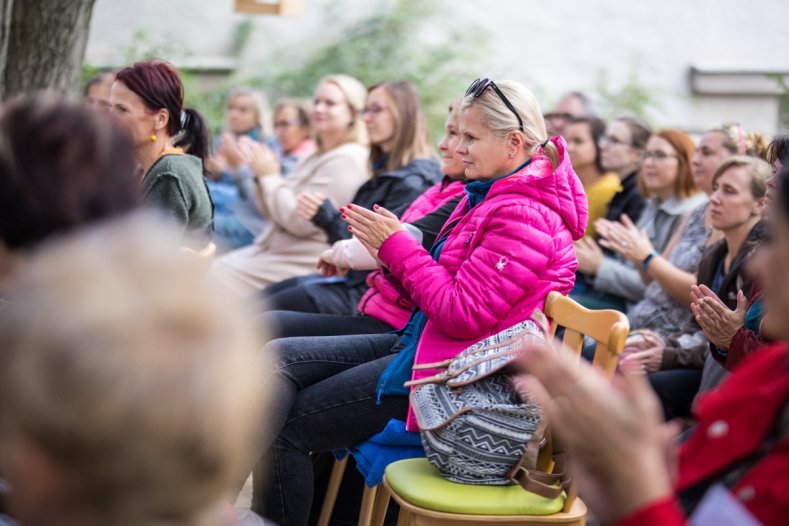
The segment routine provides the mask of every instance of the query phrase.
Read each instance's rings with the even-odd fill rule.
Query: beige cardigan
[[[324,231],[300,217],[296,211],[298,194],[305,191],[322,193],[337,207],[350,203],[358,189],[369,177],[367,162],[369,151],[366,147],[353,143],[348,143],[323,153],[316,153],[302,161],[287,178],[276,175],[259,178],[258,203],[264,216],[271,220],[269,224],[252,245],[231,252],[219,258],[213,267],[217,277],[241,293],[251,293],[281,280],[314,272],[319,256],[328,246],[327,237]]]

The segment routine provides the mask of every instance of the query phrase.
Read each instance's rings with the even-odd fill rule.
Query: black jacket
[[[742,290],[748,296],[752,290],[752,278],[748,275],[746,266],[757,247],[764,242],[766,227],[763,219],[753,227],[733,260],[718,290],[713,290],[728,308],[736,310],[738,290]],[[701,368],[704,364],[706,351],[717,352],[716,348],[704,338],[697,338],[691,345],[682,345],[682,335],[702,332],[694,318],[683,332],[669,337],[663,357],[662,368]],[[697,281],[699,285],[703,284],[711,288],[719,266],[729,252],[724,238],[706,249],[698,268]]]
[[[638,172],[634,172],[621,181],[622,189],[614,195],[608,205],[606,219],[619,222],[622,214],[627,214],[633,223],[637,223],[646,205],[646,200],[641,194],[637,186]]]
[[[366,208],[371,208],[376,204],[385,208],[398,216],[419,196],[432,186],[442,180],[439,162],[434,159],[417,159],[397,171],[382,173],[364,183],[359,189],[351,202]],[[339,240],[351,238],[351,234],[347,229],[347,223],[341,219],[339,210],[330,201],[325,200],[311,221],[327,233],[330,245]],[[340,207],[347,203],[339,203]]]

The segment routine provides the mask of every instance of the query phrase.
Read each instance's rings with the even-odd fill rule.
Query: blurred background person
[[[549,135],[560,135],[564,136],[566,127],[572,119],[584,117],[594,117],[595,115],[590,98],[582,92],[576,91],[572,91],[562,96],[553,110],[544,115]]]
[[[87,105],[93,109],[104,113],[108,113],[111,107],[110,98],[110,93],[111,87],[114,77],[113,73],[108,72],[98,74],[87,81],[83,93],[84,100]]]
[[[214,268],[225,282],[242,294],[251,294],[279,281],[313,272],[320,255],[328,246],[326,232],[299,214],[298,196],[306,192],[321,194],[336,207],[348,203],[359,188],[369,177],[367,162],[369,152],[367,132],[361,118],[367,92],[363,84],[351,76],[339,74],[323,77],[315,89],[311,120],[315,133],[318,151],[298,164],[296,169],[286,177],[282,174],[279,159],[271,148],[246,138],[240,141],[245,152],[245,160],[255,175],[257,204],[269,223],[252,245],[232,251],[217,259]]]
[[[231,91],[227,98],[224,132],[215,142],[213,152],[208,158],[205,165],[209,176],[207,183],[215,208],[214,213],[214,234],[219,250],[229,250],[250,244],[265,226],[266,222],[258,210],[254,199],[255,187],[253,174],[244,161],[237,138],[247,137],[256,142],[263,142],[272,147],[276,144],[270,135],[271,127],[271,117],[268,103],[263,93],[249,88],[238,88]]]
[[[280,102],[276,107],[274,113],[274,131],[283,175],[289,174],[301,160],[314,153],[317,147],[312,137],[312,131],[310,121],[310,102],[305,100],[292,99]]]
[[[595,222],[606,215],[609,203],[613,197],[621,188],[619,176],[615,173],[606,171],[603,167],[600,143],[606,129],[605,122],[595,117],[578,117],[570,120],[565,129],[564,137],[567,142],[567,147],[573,167],[584,187],[589,203],[589,220],[586,232],[587,236],[596,238]]]

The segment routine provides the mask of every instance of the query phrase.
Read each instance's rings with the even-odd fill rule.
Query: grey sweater
[[[163,211],[183,226],[185,235],[194,238],[186,243],[200,247],[210,240],[212,234],[213,204],[203,177],[202,162],[196,157],[185,154],[167,154],[160,157],[151,167],[142,179],[143,197],[146,203]]]

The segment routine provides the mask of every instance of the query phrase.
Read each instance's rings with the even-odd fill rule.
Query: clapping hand
[[[280,165],[278,157],[269,147],[262,143],[255,142],[250,137],[241,137],[237,142],[239,152],[244,163],[248,165],[252,171],[257,177],[261,177],[280,174]]]
[[[748,302],[742,290],[738,291],[737,300],[737,306],[735,310],[729,309],[715,293],[705,285],[695,286],[691,287],[691,310],[707,338],[717,347],[724,350],[728,349],[734,336],[740,328],[744,326]]]
[[[623,214],[621,222],[610,221],[605,219],[601,219],[594,223],[598,233],[600,245],[621,255],[636,265],[640,265],[648,255],[654,251],[654,247],[649,239],[645,229],[639,229],[626,214]]]
[[[316,214],[322,203],[326,200],[326,196],[318,192],[302,192],[297,197],[297,212],[299,216],[306,220],[311,220]]]
[[[348,230],[361,242],[374,258],[378,260],[378,251],[386,239],[395,233],[404,229],[397,216],[382,207],[375,204],[372,211],[357,205],[350,204],[340,209],[343,218],[349,225]]]

